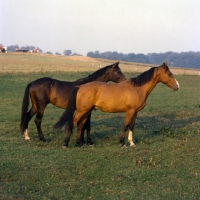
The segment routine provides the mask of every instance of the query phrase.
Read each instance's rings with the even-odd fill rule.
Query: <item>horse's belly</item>
[[[49,99],[51,104],[57,107],[65,109],[67,107],[68,103],[68,99],[66,98],[51,96],[50,95],[50,99]]]

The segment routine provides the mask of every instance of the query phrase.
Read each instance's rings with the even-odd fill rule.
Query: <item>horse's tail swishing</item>
[[[21,134],[24,134],[24,132],[26,128],[27,117],[27,113],[29,106],[29,90],[31,86],[31,83],[29,83],[26,88],[24,94],[23,100],[22,102],[21,117],[20,130]]]
[[[71,93],[67,108],[66,107],[65,111],[60,118],[56,123],[57,124],[54,124],[53,128],[60,129],[61,129],[65,124],[67,129],[68,127],[72,132],[73,126],[73,118],[76,107],[76,96],[79,89],[79,88],[77,85],[72,91],[72,93]]]

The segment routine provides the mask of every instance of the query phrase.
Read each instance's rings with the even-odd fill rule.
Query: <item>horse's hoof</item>
[[[69,147],[64,144],[62,147],[63,149],[67,149]]]
[[[38,138],[41,140],[39,141],[46,142],[48,141],[44,138]]]
[[[88,145],[86,143],[81,141],[77,141],[75,145],[76,147],[80,147]]]
[[[120,147],[122,148],[127,148],[125,144]]]
[[[87,143],[76,143],[76,147],[86,147],[87,145]]]
[[[26,141],[30,141],[30,137],[26,135],[24,135],[24,138]]]
[[[137,146],[133,143],[134,144],[130,144],[130,147],[135,147]]]
[[[85,143],[78,146],[82,148],[83,148],[87,146],[87,144]]]
[[[51,140],[51,139],[45,139],[41,140],[44,141],[42,142],[47,144],[52,141]]]
[[[93,146],[94,144],[94,142],[90,141],[91,142],[87,142],[88,147],[89,146]]]

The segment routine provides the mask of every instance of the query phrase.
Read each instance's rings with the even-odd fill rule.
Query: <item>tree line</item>
[[[152,53],[146,54],[146,55],[141,53],[137,54],[133,53],[123,54],[125,53],[119,53],[116,51],[108,51],[100,53],[99,51],[95,51],[93,52],[91,51],[87,53],[88,58],[89,57],[96,58],[100,58],[114,60],[130,62],[134,62],[152,64],[158,65],[164,62],[167,62],[169,66],[181,67],[188,68],[200,68],[200,52],[191,52],[193,51],[188,52],[184,52],[178,53],[170,51],[165,53]],[[11,52],[15,52],[16,48],[22,49],[26,49],[31,50],[35,48],[34,46],[23,46],[19,48],[19,46],[17,45],[10,45],[12,46],[7,46],[7,50]],[[72,55],[72,50],[64,50],[63,53],[64,56],[76,55],[80,55],[81,54],[73,53]],[[48,51],[45,53],[49,54],[53,54],[52,52]],[[42,49],[39,48],[39,52],[42,53]],[[60,53],[56,52],[55,54],[57,55],[61,55]]]
[[[115,60],[131,62],[145,63],[150,64],[154,64],[158,65],[164,62],[166,62],[171,66],[189,68],[200,68],[200,52],[186,52],[176,53],[171,51],[164,53],[157,53],[141,54],[130,53],[128,54],[119,53],[115,51],[111,52],[112,51],[108,51],[101,53],[99,51],[91,52],[91,51],[87,53],[87,56],[94,58],[99,58]]]

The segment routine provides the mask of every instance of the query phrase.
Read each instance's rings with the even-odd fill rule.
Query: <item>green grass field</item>
[[[81,148],[75,146],[76,131],[72,136],[69,147],[66,151],[61,148],[65,135],[64,131],[54,131],[51,126],[56,122],[64,110],[48,105],[43,120],[42,126],[45,137],[52,141],[43,144],[38,138],[33,118],[29,125],[29,135],[32,141],[28,142],[20,135],[19,129],[22,99],[25,87],[31,81],[41,77],[48,76],[58,79],[72,81],[85,76],[94,71],[82,72],[42,72],[18,73],[0,73],[0,196],[2,200],[50,199],[54,200],[67,199],[122,199],[126,200],[133,199],[200,199],[200,139],[199,135],[200,129],[200,92],[199,88],[200,76],[182,75],[175,75],[180,84],[180,88],[176,93],[162,84],[158,84],[148,98],[146,107],[138,115],[134,132],[134,137],[136,144],[136,148],[120,148],[119,139],[123,125],[124,113],[111,114],[98,111],[92,112],[92,127],[91,134],[95,145]],[[126,78],[137,76],[139,73],[125,71]],[[8,58],[7,62],[0,62],[0,68],[11,65]],[[24,63],[20,56],[18,61]],[[31,68],[33,61],[29,60]],[[26,69],[30,66],[26,63]]]

